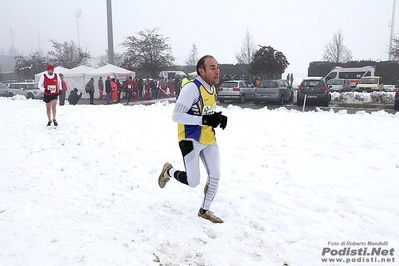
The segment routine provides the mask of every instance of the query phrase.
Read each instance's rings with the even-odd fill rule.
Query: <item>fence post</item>
[[[305,93],[304,99],[302,111],[304,112],[305,107],[306,103],[307,96]]]

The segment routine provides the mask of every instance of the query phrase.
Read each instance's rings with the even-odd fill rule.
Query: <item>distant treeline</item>
[[[332,68],[336,66],[340,66],[346,68],[352,67],[375,66],[375,76],[381,76],[384,84],[389,85],[399,85],[399,63],[392,61],[378,61],[380,62],[372,61],[351,61],[347,63],[341,64],[333,63],[322,61],[316,61],[314,62],[310,62],[308,70],[308,76],[317,76],[324,77],[330,72]]]
[[[399,85],[399,62],[389,61],[353,61],[346,63],[339,64],[322,61],[309,62],[308,76],[318,76],[323,77],[327,75],[333,67],[337,66],[346,67],[355,67],[372,66],[376,66],[376,70],[375,75],[383,77],[383,83],[388,85]],[[220,64],[220,70],[221,76],[235,76],[239,77],[246,76],[251,82],[254,76],[249,73],[249,65],[241,64]],[[189,73],[195,71],[195,66],[177,66],[175,67],[170,67],[163,69],[163,71],[174,70],[180,70]],[[139,69],[134,69],[137,76],[147,77],[149,73],[145,73]],[[267,77],[260,77],[263,78],[269,78]]]
[[[249,74],[249,65],[241,64],[220,64],[220,73],[222,77],[223,75],[230,76],[236,76],[240,77],[244,76],[252,78],[252,77],[254,77]],[[186,73],[190,73],[196,71],[196,67],[194,66],[177,66],[173,67],[170,67],[162,69],[162,71],[171,71],[178,70],[182,71]],[[148,73],[143,72],[141,69],[133,69],[133,71],[135,71],[137,76],[148,77]]]

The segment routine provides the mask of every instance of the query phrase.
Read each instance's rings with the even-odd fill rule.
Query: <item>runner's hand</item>
[[[214,128],[215,128],[221,123],[222,119],[221,114],[223,112],[219,112],[208,115],[203,115],[202,118],[202,124],[205,125],[210,126]]]

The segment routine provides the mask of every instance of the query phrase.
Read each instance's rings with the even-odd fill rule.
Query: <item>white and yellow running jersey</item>
[[[213,85],[213,90],[211,94],[205,89],[201,82],[196,79],[192,82],[197,86],[200,95],[196,101],[187,112],[187,114],[198,116],[200,116],[213,113],[216,109],[216,89]],[[210,126],[202,125],[190,125],[178,123],[178,141],[189,138],[196,139],[199,143],[207,145],[213,144],[215,140],[215,133],[214,129]]]

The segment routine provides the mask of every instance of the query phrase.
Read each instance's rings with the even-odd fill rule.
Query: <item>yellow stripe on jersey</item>
[[[214,143],[215,139],[215,133],[214,129],[210,126],[190,125],[180,124],[179,122],[178,127],[178,142],[187,138],[192,138],[203,144],[209,145]],[[213,113],[216,109],[216,89],[213,85],[213,92],[211,95],[196,78],[193,82],[194,82],[199,90],[200,94],[199,98],[192,106],[187,113],[193,115],[199,116]]]

